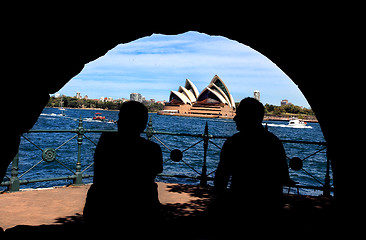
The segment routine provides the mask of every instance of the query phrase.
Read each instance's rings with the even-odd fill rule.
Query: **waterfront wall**
[[[265,114],[264,119],[264,121],[289,121],[291,117],[298,117],[295,115],[275,115]],[[305,115],[304,117],[304,115],[300,118],[307,122],[319,123],[315,116]]]
[[[179,116],[194,117],[215,118],[219,118],[232,119],[235,115],[235,110],[227,105],[221,104],[212,104],[214,105],[206,104],[196,104],[192,105],[188,104],[166,104],[163,110],[158,112],[159,115],[170,115]]]

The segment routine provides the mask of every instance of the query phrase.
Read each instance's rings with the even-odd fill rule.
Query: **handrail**
[[[83,170],[81,168],[81,147],[84,137],[96,146],[97,144],[84,133],[98,133],[117,132],[117,130],[89,129],[84,128],[82,119],[80,117],[79,121],[78,128],[72,129],[33,129],[27,132],[30,133],[75,133],[76,135],[72,137],[55,149],[50,148],[42,149],[26,137],[22,135],[22,137],[38,148],[42,153],[42,160],[37,163],[29,169],[25,171],[22,175],[18,176],[18,153],[12,162],[11,173],[11,177],[7,177],[9,181],[2,182],[0,185],[9,187],[9,191],[19,191],[19,185],[31,183],[66,179],[70,179],[74,181],[74,184],[83,184],[82,179],[88,177],[93,177],[93,174],[82,174],[94,164],[94,161]],[[183,136],[200,138],[202,139],[198,142],[180,152],[185,152],[203,140],[204,156],[201,174],[182,159],[179,160],[199,174],[198,176],[172,175],[162,174],[159,176],[181,177],[199,179],[201,185],[207,185],[207,181],[214,179],[210,175],[216,171],[207,174],[206,160],[208,143],[211,143],[218,148],[221,149],[218,145],[209,139],[226,139],[232,136],[226,136],[212,135],[208,133],[207,121],[203,134],[182,133],[158,131],[153,130],[151,117],[145,132],[149,141],[153,137],[171,152],[173,150],[169,148],[158,138],[154,135],[160,135]],[[74,174],[67,176],[57,177],[45,179],[20,180],[20,178],[31,170],[37,165],[43,161],[50,162],[54,161],[54,160],[64,167],[71,171]],[[76,166],[75,171],[66,166],[61,162],[56,159],[56,150],[57,150],[76,137],[77,137],[78,151]],[[323,186],[309,186],[297,185],[296,188],[318,189],[323,190],[325,195],[328,195],[332,189],[329,182],[330,181],[329,172],[329,160],[327,157],[327,166],[324,184],[304,169],[300,168]],[[282,139],[281,142],[286,143],[305,144],[325,146],[325,148],[317,151],[301,160],[304,160],[324,150],[326,147],[326,142],[304,141]]]
[[[67,132],[74,133],[78,133],[80,129],[33,129],[26,132],[29,133],[63,133]],[[182,136],[197,137],[202,138],[204,134],[179,133],[173,132],[155,131],[155,130],[151,132],[154,134],[169,135],[178,136]],[[286,143],[293,143],[306,144],[317,145],[326,146],[327,142],[317,141],[310,141],[290,140],[280,139],[281,142]],[[113,130],[91,129],[84,129],[83,131],[86,133],[99,133],[118,132],[117,130]],[[208,138],[217,139],[223,139],[231,137],[232,136],[220,136],[208,134],[207,136]],[[148,131],[143,131],[144,134]]]
[[[153,134],[171,135],[178,136],[186,136],[197,137],[201,137],[201,138],[205,135],[203,134],[198,134],[180,133],[167,132],[157,131],[153,131]],[[309,141],[291,140],[280,139],[281,142],[286,143],[295,143],[304,144],[319,145],[326,146],[326,142]],[[219,136],[208,134],[207,136],[208,138],[219,139],[223,139],[231,137],[232,136]]]

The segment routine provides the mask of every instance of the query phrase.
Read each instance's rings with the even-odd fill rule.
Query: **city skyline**
[[[62,96],[79,98],[80,99],[88,99],[93,100],[108,101],[114,101],[123,100],[121,101],[130,100],[139,101],[141,102],[142,100],[158,102],[162,103],[163,102],[168,102],[167,100],[163,99],[163,100],[151,98],[147,98],[140,93],[130,93],[128,98],[122,97],[116,98],[110,97],[106,97],[102,96],[98,98],[91,98],[86,94],[83,96],[80,92],[76,92],[74,96],[70,96],[57,92],[57,93],[50,95],[56,98],[60,98]],[[276,106],[291,105],[297,105],[290,102],[286,99],[282,99],[279,104],[271,104]],[[253,96],[248,96],[254,98],[261,102],[260,100],[260,91],[256,90],[254,91],[253,92]],[[139,95],[138,99],[133,99],[132,95],[135,95],[133,94]],[[239,101],[235,101],[235,102],[240,103],[240,99]],[[264,105],[267,104],[262,102],[263,106]],[[304,107],[309,109],[311,108],[309,107]]]
[[[130,100],[131,98],[131,94],[135,94],[134,93],[130,93],[128,97],[121,97],[115,98],[108,96],[102,96],[94,98],[88,96],[90,95],[87,94],[83,95],[83,94],[79,92],[75,92],[75,94],[69,95],[64,94],[59,92],[54,93],[56,94],[52,94],[50,95],[56,98],[60,98],[61,96],[72,97],[80,99],[100,100],[103,99],[116,100],[125,99]],[[141,99],[151,100],[153,98],[147,98],[141,94],[140,93],[136,93],[141,95]],[[164,101],[162,100],[157,100],[160,101]],[[153,100],[155,100],[154,98]]]
[[[268,103],[278,105],[282,99],[290,99],[295,105],[310,107],[304,96],[295,84],[276,65],[263,55],[248,46],[221,36],[211,36],[196,32],[189,32],[177,35],[170,35],[154,34],[148,37],[144,37],[128,43],[118,45],[103,56],[85,65],[83,71],[72,79],[58,92],[71,96],[76,92],[82,92],[94,99],[104,96],[116,98],[128,98],[130,93],[140,93],[148,99],[168,100],[170,91],[187,78],[196,83],[198,88],[203,88],[206,82],[210,80],[213,75],[219,75],[232,91],[233,99],[237,102],[246,97],[253,97],[253,91],[258,89],[261,93],[261,100],[263,104]]]

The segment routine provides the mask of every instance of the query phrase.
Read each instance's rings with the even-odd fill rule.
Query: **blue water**
[[[19,177],[35,164],[40,162],[37,166],[22,176],[21,180],[46,178],[72,175],[75,170],[77,159],[77,136],[62,146],[60,145],[76,135],[75,133],[28,133],[23,135],[33,143],[23,138],[21,140],[19,158]],[[87,129],[117,130],[117,126],[113,123],[95,121],[91,119],[96,112],[101,112],[107,119],[118,120],[118,111],[67,109],[64,116],[60,115],[60,109],[45,108],[33,129],[74,129],[78,127],[79,118],[83,119],[83,127]],[[165,116],[149,113],[153,123],[153,129],[157,131],[198,134],[203,134],[206,122],[208,123],[209,134],[216,136],[230,136],[237,132],[234,120]],[[152,140],[160,144],[163,152],[164,164],[163,174],[172,175],[183,175],[197,178],[202,169],[203,155],[203,141],[183,153],[183,161],[176,163],[169,159],[170,151],[153,137]],[[275,122],[267,121],[269,131],[273,133],[281,139],[307,141],[324,141],[322,132],[318,123],[308,123],[309,128],[292,128],[287,126],[287,122]],[[317,178],[320,182],[324,182],[326,167],[326,156],[325,150],[304,160],[304,169],[310,173],[313,177],[301,170],[297,171],[290,170],[290,177],[302,185],[322,186],[312,177]],[[93,156],[96,144],[101,133],[86,133],[81,146],[81,171],[91,165],[83,174],[93,174]],[[155,136],[171,150],[176,149],[184,150],[201,140],[202,138],[163,135],[159,134]],[[318,150],[324,146],[288,143],[284,143],[287,156],[291,158],[296,156],[302,159]],[[216,145],[209,143],[207,155],[207,172],[212,178],[219,160],[220,149],[216,146],[221,147],[226,139],[210,139]],[[21,188],[39,188],[71,184],[72,180],[58,180],[60,181],[44,182],[21,185]],[[158,181],[197,184],[200,180],[175,177],[163,177],[158,177]],[[57,149],[56,161],[50,162],[42,161],[42,149],[46,148]],[[320,191],[301,189],[299,193],[317,195],[322,193]],[[114,169],[112,159],[110,164],[110,174],[121,174],[119,169]],[[92,178],[82,180],[86,183],[92,182]],[[6,176],[10,177],[10,166]]]

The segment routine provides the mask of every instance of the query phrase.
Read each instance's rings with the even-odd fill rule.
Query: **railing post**
[[[324,182],[323,193],[324,196],[329,197],[330,195],[330,161],[328,153],[328,149],[327,148],[326,159],[327,157],[326,169],[326,173]]]
[[[80,115],[79,124],[79,125],[77,129],[78,139],[77,137],[78,149],[78,153],[76,167],[75,178],[73,184],[75,185],[79,185],[83,184],[82,180],[81,165],[81,147],[83,139],[84,130],[82,121],[82,117]]]
[[[204,151],[204,155],[202,169],[201,177],[200,181],[200,185],[204,187],[207,186],[207,168],[206,163],[207,155],[208,143],[209,139],[208,130],[208,126],[207,121],[205,127],[205,128],[203,136]]]
[[[20,184],[18,175],[18,171],[19,155],[19,148],[18,151],[12,162],[11,173],[10,184],[8,190],[10,192],[14,192],[19,191],[20,187]]]
[[[152,120],[151,116],[149,119],[148,126],[146,130],[146,132],[147,140],[148,140],[150,141],[152,136],[153,136]]]

